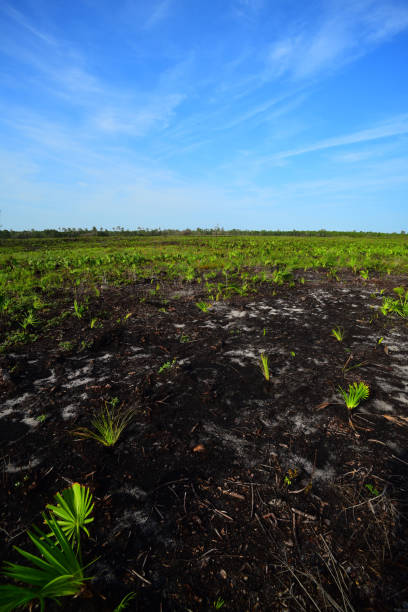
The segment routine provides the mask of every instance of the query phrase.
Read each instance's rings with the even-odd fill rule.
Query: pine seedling
[[[263,353],[261,353],[260,358],[260,367],[263,375],[266,381],[269,382],[270,378],[270,374],[268,360],[268,356]]]
[[[94,418],[91,423],[94,427],[94,431],[88,428],[79,428],[73,433],[80,437],[85,438],[91,438],[108,447],[113,446],[118,440],[124,430],[133,418],[134,414],[132,410],[123,411],[105,403],[105,407]]]
[[[342,342],[344,338],[344,328],[337,326],[337,327],[332,329],[330,334],[340,342]]]

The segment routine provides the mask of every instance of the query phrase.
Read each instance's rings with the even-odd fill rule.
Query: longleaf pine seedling
[[[266,381],[269,382],[270,380],[270,374],[268,360],[268,356],[263,353],[261,353],[260,358],[260,367],[263,375]]]
[[[135,416],[132,410],[127,410],[123,411],[115,406],[109,406],[107,402],[104,407],[94,418],[91,422],[94,430],[85,427],[77,429],[74,434],[82,438],[90,438],[95,440],[103,445],[108,447],[112,446],[117,442],[124,430]]]
[[[369,386],[362,382],[354,382],[349,385],[349,389],[347,393],[340,385],[339,389],[342,394],[347,408],[351,410],[355,408],[359,405],[361,401],[366,400],[369,396]]]
[[[331,334],[334,338],[336,338],[341,343],[344,338],[344,329],[341,327],[337,326],[337,327],[332,329]]]

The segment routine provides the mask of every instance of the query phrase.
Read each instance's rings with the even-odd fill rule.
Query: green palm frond
[[[93,510],[92,495],[89,489],[75,482],[72,486],[55,495],[54,499],[57,505],[47,504],[47,508],[52,511],[57,518],[57,522],[69,540],[75,540],[79,550],[80,536],[81,528],[89,538],[89,532],[86,525],[93,522],[94,518],[89,516]]]
[[[342,394],[347,407],[350,410],[357,407],[361,402],[369,397],[369,386],[362,382],[355,382],[351,384],[350,383],[348,392],[344,390],[340,385],[339,389]]]
[[[31,562],[32,566],[26,566],[5,561],[3,575],[31,586],[4,585],[0,586],[0,612],[8,612],[20,606],[24,606],[33,601],[38,600],[43,611],[45,598],[56,600],[60,597],[78,594],[88,578],[84,577],[84,568],[79,561],[63,531],[60,527],[55,517],[43,514],[44,521],[50,530],[49,535],[34,526],[35,533],[28,532],[29,537],[41,556],[30,553],[15,546],[15,550],[28,561]]]
[[[25,608],[29,603],[38,599],[41,604],[41,611],[43,608],[43,603],[40,598],[38,590],[14,585],[8,584],[0,586],[0,612],[12,612],[17,608],[21,607]]]

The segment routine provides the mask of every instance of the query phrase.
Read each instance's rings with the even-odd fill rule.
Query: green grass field
[[[79,236],[75,238],[55,238],[3,239],[0,243],[0,283],[1,343],[9,347],[18,342],[33,340],[45,327],[53,326],[49,316],[58,302],[62,308],[73,307],[75,301],[83,306],[90,296],[98,297],[100,285],[121,286],[143,281],[152,283],[152,291],[161,282],[201,283],[211,300],[220,300],[236,295],[249,295],[268,285],[275,287],[285,283],[305,282],[302,273],[310,269],[318,269],[335,281],[349,273],[367,280],[374,275],[400,275],[408,272],[408,239],[405,235],[363,236],[225,236],[142,236],[113,235],[109,236]]]

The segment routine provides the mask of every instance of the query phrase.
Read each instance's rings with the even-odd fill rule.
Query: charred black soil
[[[280,610],[399,610],[408,607],[407,511],[408,437],[408,326],[404,319],[379,315],[380,289],[395,287],[406,279],[388,277],[365,282],[361,279],[336,282],[310,272],[301,285],[215,303],[204,313],[195,304],[203,299],[200,285],[161,285],[160,295],[151,296],[151,285],[140,284],[120,289],[104,288],[93,306],[102,327],[68,315],[45,337],[1,356],[0,441],[3,461],[1,497],[1,555],[4,560],[23,561],[12,547],[29,548],[26,530],[34,523],[39,524],[46,504],[53,501],[53,495],[75,481],[88,486],[94,495],[95,509],[90,538],[82,543],[86,562],[98,558],[87,572],[94,577],[84,598],[63,601],[63,610],[112,610],[129,590],[137,593],[128,610],[152,611],[211,610],[217,605],[234,612]],[[72,434],[79,427],[89,427],[94,412],[113,399],[134,410],[134,419],[111,449]],[[337,387],[363,381],[370,386],[370,397],[349,414]],[[261,352],[269,357],[270,381],[265,380],[259,364]],[[344,328],[345,338],[339,343],[330,333],[337,326]]]

